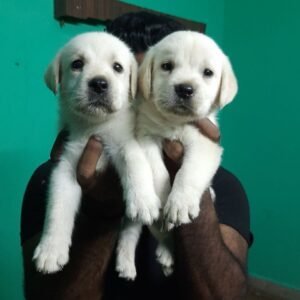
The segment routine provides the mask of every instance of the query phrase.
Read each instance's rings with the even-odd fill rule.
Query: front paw
[[[35,250],[33,258],[35,262],[37,270],[45,274],[49,273],[53,273],[61,270],[65,264],[67,264],[69,257],[69,242],[56,241],[50,238],[41,241]]]
[[[188,223],[199,215],[200,209],[200,198],[196,195],[185,193],[171,193],[164,208],[164,216],[165,228],[169,229],[171,228],[170,224],[174,224],[175,226],[179,226],[179,225]]]
[[[154,221],[158,219],[160,212],[160,200],[154,193],[148,194],[144,194],[142,195],[137,193],[133,193],[129,195],[126,207],[126,213],[127,217],[136,221],[139,221],[144,224],[151,225]]]
[[[123,278],[127,280],[135,280],[136,276],[136,269],[134,259],[130,259],[130,256],[128,256],[128,253],[124,253],[124,251],[120,251],[117,256],[116,263],[116,270],[119,276],[119,277]]]

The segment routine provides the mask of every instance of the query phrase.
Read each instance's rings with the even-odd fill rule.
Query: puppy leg
[[[196,128],[187,125],[183,133],[182,141],[185,151],[182,165],[175,177],[174,184],[166,205],[164,208],[164,214],[168,222],[178,225],[189,222],[198,216],[200,208],[200,201],[204,192],[209,186],[211,180],[220,164],[222,152],[222,148],[218,145],[199,133]]]
[[[69,248],[71,244],[71,238],[74,225],[75,216],[80,203],[81,193],[81,189],[74,177],[74,172],[68,162],[61,160],[57,167],[53,171],[51,178],[49,194],[47,206],[47,211],[42,238],[34,253],[33,259],[34,259],[38,270],[44,273],[52,273],[61,270],[64,265],[69,261]]]
[[[162,157],[162,152],[161,148],[157,143],[157,142],[152,139],[148,137],[139,138],[138,141],[142,148],[146,156],[152,170],[154,184],[156,193],[160,199],[162,207],[164,206],[171,190],[171,187],[169,174]]]
[[[174,250],[173,241],[173,234],[170,232],[161,231],[155,224],[149,227],[150,231],[153,235],[158,241],[158,245],[156,249],[156,255],[157,261],[161,264],[163,272],[165,276],[169,276],[173,273],[174,265],[174,253],[173,248]]]
[[[173,254],[171,250],[167,245],[163,243],[159,243],[158,247],[157,245],[156,253],[157,261],[161,264],[163,272],[165,276],[168,276],[172,274],[174,270],[174,258]]]
[[[159,217],[160,201],[155,192],[153,181],[153,178],[150,166],[139,144],[134,140],[127,142],[127,143],[114,159],[115,165],[119,172],[120,173],[126,202],[126,213],[129,218],[138,220],[144,224],[153,224],[151,223]]]
[[[135,257],[135,253],[137,245],[141,232],[142,228],[142,224],[137,222],[133,222],[129,220],[126,220],[124,226],[123,230],[121,231],[118,243],[116,255],[116,270],[119,274],[119,276],[128,280],[134,280],[136,276]]]

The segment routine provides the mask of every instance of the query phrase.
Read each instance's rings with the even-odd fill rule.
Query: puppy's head
[[[133,55],[125,44],[115,37],[107,33],[101,32],[93,32],[79,35],[72,39],[57,55],[53,61],[49,66],[45,74],[45,80],[48,87],[56,94],[59,90],[61,105],[64,110],[83,117],[99,119],[97,118],[120,110],[123,106],[128,104],[128,99],[135,97],[137,76],[137,65]]]
[[[205,35],[196,32],[186,31],[181,31],[170,34],[162,40],[148,51],[142,64],[139,71],[139,88],[142,94],[145,99],[153,102],[159,112],[165,116],[183,122],[191,121],[208,116],[211,112],[217,108],[221,108],[232,101],[237,91],[237,82],[230,63],[228,59],[214,41]]]

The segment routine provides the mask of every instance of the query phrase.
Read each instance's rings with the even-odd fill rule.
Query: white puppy
[[[216,111],[232,101],[237,91],[237,82],[229,61],[214,41],[210,38],[197,32],[181,31],[169,35],[148,51],[140,68],[139,77],[139,86],[140,90],[137,123],[137,137],[149,160],[152,170],[156,191],[162,202],[163,212],[162,219],[168,229],[189,222],[199,215],[200,200],[204,192],[208,187],[221,161],[222,148],[200,133],[191,123],[207,117],[216,124]],[[135,275],[134,257],[136,245],[141,231],[141,224],[135,223],[129,223],[121,235],[118,246],[117,269],[122,277],[134,279]],[[182,165],[176,175],[172,188],[171,189],[169,175],[163,161],[162,146],[163,139],[176,140],[182,143],[184,150]],[[172,240],[168,234],[161,232],[157,226],[151,226],[150,231],[159,239],[159,245],[156,252],[158,260],[162,265],[166,275],[172,272],[173,259],[170,246]]]
[[[81,194],[81,189],[76,180],[76,169],[77,163],[90,136],[96,134],[100,136],[104,147],[104,151],[97,165],[97,171],[104,169],[109,159],[114,165],[120,176],[126,202],[126,212],[128,217],[137,219],[144,223],[149,224],[158,217],[160,202],[154,190],[151,169],[143,152],[134,137],[135,115],[131,108],[129,100],[135,96],[137,81],[137,65],[133,55],[125,44],[115,37],[106,33],[95,32],[80,35],[71,40],[58,54],[48,69],[45,75],[45,80],[49,88],[56,93],[60,87],[59,97],[61,126],[67,128],[70,134],[63,153],[57,166],[53,171],[49,188],[46,218],[42,238],[34,253],[34,258],[38,270],[47,273],[55,272],[59,270],[68,262],[69,250],[76,212],[80,204]]]

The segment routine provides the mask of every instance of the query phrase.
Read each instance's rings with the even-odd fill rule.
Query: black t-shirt
[[[157,242],[145,227],[137,248],[136,259],[137,277],[134,282],[129,282],[123,279],[119,278],[115,270],[115,254],[110,262],[106,278],[105,295],[105,299],[114,300],[120,299],[124,300],[128,299],[132,300],[139,299],[155,299],[159,295],[159,299],[177,299],[176,285],[173,276],[165,277],[162,272],[161,267],[156,260],[155,253]],[[218,217],[220,223],[228,225],[236,230],[243,236],[250,246],[252,242],[252,235],[250,231],[250,219],[248,199],[242,185],[236,177],[221,166],[214,177],[212,185],[216,194],[215,207]],[[52,170],[55,165],[51,160],[42,165],[35,171],[28,184],[23,201],[21,219],[21,244],[42,230],[46,206],[46,196],[49,179]]]

